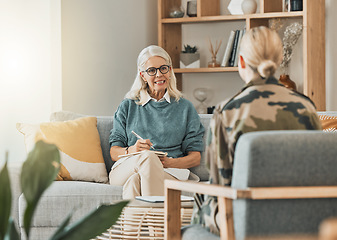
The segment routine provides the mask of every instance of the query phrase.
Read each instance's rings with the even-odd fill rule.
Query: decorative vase
[[[180,18],[184,17],[185,11],[183,7],[179,6],[174,6],[176,7],[172,7],[169,13],[169,16],[172,18]]]
[[[280,75],[279,81],[286,87],[286,88],[291,89],[296,91],[297,90],[296,83],[290,79],[289,75],[284,74]]]
[[[180,53],[180,68],[200,68],[200,54],[198,53]]]
[[[212,61],[208,62],[208,66],[209,68],[216,67],[220,67],[220,61],[219,63],[216,59],[216,57],[212,57]]]
[[[187,12],[186,12],[189,17],[197,17],[197,1],[188,1],[187,4]]]
[[[256,13],[257,8],[257,4],[255,0],[245,0],[241,3],[241,7],[244,14],[251,14]]]

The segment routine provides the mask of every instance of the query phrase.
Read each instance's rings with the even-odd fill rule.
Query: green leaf
[[[10,218],[9,223],[7,234],[8,235],[6,235],[4,240],[20,240],[20,237],[17,230],[14,222],[12,218]]]
[[[55,144],[49,144],[42,141],[38,141],[35,145],[34,149],[30,152],[27,159],[24,163],[22,168],[21,177],[21,185],[24,196],[27,202],[27,206],[24,215],[24,227],[26,234],[28,240],[29,238],[30,228],[33,215],[35,211],[38,202],[43,193],[51,184],[55,179],[59,171],[60,167],[60,157],[59,152]]]
[[[55,232],[50,240],[54,240],[59,239],[54,237],[56,237],[63,233],[64,231],[65,233],[65,229],[68,225],[71,219],[72,215],[72,213],[68,215],[68,216],[63,222],[56,232]]]
[[[102,205],[100,206],[92,212],[82,219],[75,223],[71,226],[67,228],[56,236],[53,236],[52,240],[89,240],[96,237],[96,236],[100,235],[114,224],[117,220],[124,207],[128,204],[129,201],[123,201],[116,204],[110,205]]]
[[[4,166],[0,173],[0,239],[4,239],[7,230],[11,209],[11,199],[12,201],[10,182],[8,170],[7,165],[7,158]]]

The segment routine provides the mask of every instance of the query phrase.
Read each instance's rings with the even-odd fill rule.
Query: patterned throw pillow
[[[56,180],[72,180],[89,181],[107,183],[108,179],[102,152],[99,135],[97,128],[97,117],[84,117],[79,119],[60,122],[50,122],[32,125],[34,124],[17,123],[17,128],[25,137],[25,143],[27,152],[29,152],[33,149],[35,142],[41,138],[48,142],[57,145],[60,151],[61,161],[61,169]]]
[[[323,129],[323,131],[328,132],[337,132],[337,116],[320,115],[319,114],[319,118],[321,122]]]

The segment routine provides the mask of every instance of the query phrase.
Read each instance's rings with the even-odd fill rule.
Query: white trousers
[[[141,153],[133,156],[125,157],[126,159],[120,164],[116,167],[111,170],[109,176],[110,185],[123,186],[123,199],[132,199],[138,196],[164,196],[164,179],[177,179],[172,176],[164,171],[164,169],[160,160],[156,154],[150,151],[145,151]],[[118,160],[122,162],[122,159]]]

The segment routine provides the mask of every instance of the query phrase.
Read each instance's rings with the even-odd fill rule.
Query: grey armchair
[[[165,235],[166,239],[193,239],[219,239],[219,237],[211,234],[201,227],[196,225],[191,225],[181,233],[179,216],[180,192],[185,191],[196,192],[211,195],[218,197],[220,220],[220,239],[260,239],[264,236],[268,239],[279,236],[305,235],[313,237],[317,236],[319,225],[323,220],[337,215],[337,134],[318,131],[268,131],[264,132],[255,132],[242,135],[237,144],[233,172],[233,178],[231,187],[218,186],[202,183],[196,183],[173,181],[165,181],[165,188],[166,193],[165,210],[166,218]]]

